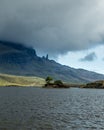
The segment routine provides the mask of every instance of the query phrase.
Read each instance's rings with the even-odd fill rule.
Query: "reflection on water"
[[[63,89],[52,89],[32,88],[16,88],[10,87],[12,88],[0,88],[0,130],[104,130],[104,90],[92,89],[81,89],[77,88]]]

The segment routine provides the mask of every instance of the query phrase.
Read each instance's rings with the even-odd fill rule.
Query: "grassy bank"
[[[38,86],[40,87],[44,85],[45,84],[45,80],[41,78],[37,77],[23,76],[8,75],[6,74],[0,74],[0,86],[19,86],[24,87],[35,86],[39,87]]]
[[[104,89],[104,80],[100,80],[100,81],[91,82],[86,84],[81,87],[83,88],[93,88]]]

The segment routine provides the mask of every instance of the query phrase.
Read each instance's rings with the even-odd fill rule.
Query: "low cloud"
[[[90,62],[95,60],[97,57],[95,53],[96,52],[93,52],[87,55],[83,58],[82,58],[79,60],[83,62],[86,61],[90,61]]]
[[[0,0],[0,40],[6,40],[16,42],[18,42],[34,47],[34,48],[47,53],[56,54],[65,53],[69,51],[73,51],[86,49],[102,43],[103,45],[104,35],[104,1],[102,0],[92,0],[88,1],[80,0],[30,0]]]

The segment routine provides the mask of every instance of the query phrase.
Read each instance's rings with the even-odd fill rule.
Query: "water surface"
[[[52,89],[32,88],[33,87],[27,88],[6,87],[5,88],[1,87],[0,90],[0,130],[104,130],[104,90],[100,89],[81,89],[77,88],[63,89]]]

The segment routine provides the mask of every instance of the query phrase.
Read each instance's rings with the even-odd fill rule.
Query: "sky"
[[[104,0],[92,0],[88,1],[84,0],[0,0],[0,40],[3,40],[22,43],[27,46],[30,46],[37,50],[39,55],[46,54],[48,53],[50,57],[51,57],[60,63],[66,65],[77,68],[82,68],[98,72],[104,74],[103,66],[104,62],[103,50],[104,50]]]
[[[102,45],[95,47],[91,49],[79,51],[73,52],[74,51],[70,52],[66,53],[68,54],[63,55],[59,55],[57,59],[58,62],[64,65],[70,66],[76,68],[81,68],[92,71],[99,73],[104,74],[104,46]]]

